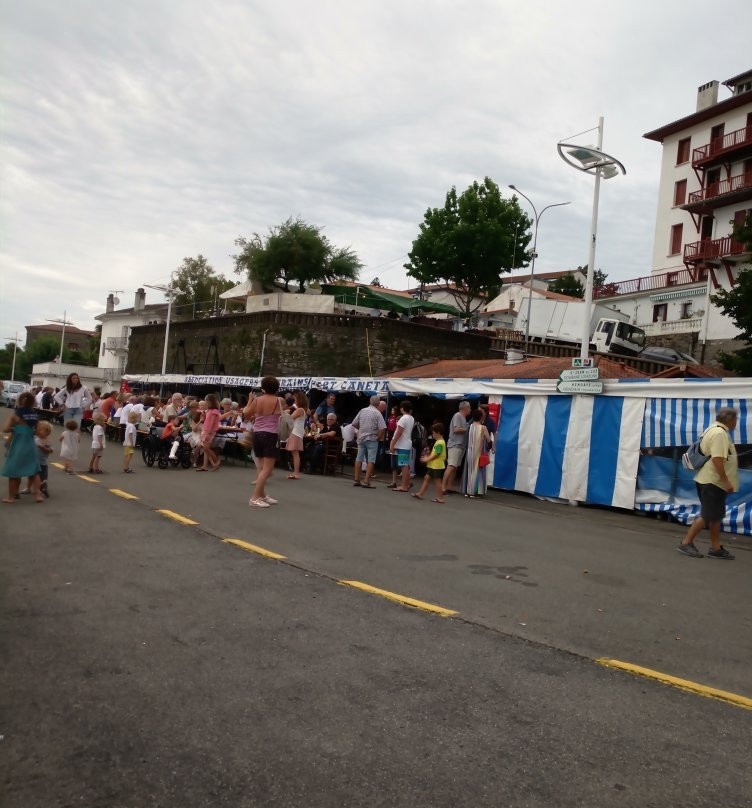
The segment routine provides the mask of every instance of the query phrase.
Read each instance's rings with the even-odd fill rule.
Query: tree
[[[217,296],[235,285],[232,281],[216,273],[214,269],[203,255],[199,254],[196,258],[186,257],[176,271],[171,287],[179,291],[173,303],[179,313],[189,313],[193,317],[200,312],[213,313],[216,307],[215,302]]]
[[[60,350],[60,342],[56,337],[48,336],[43,336],[28,344],[23,351],[19,349],[16,361],[16,379],[30,379],[33,365],[40,363],[53,361],[58,357]],[[62,359],[63,363],[72,362],[74,355],[69,349],[65,348]]]
[[[752,269],[745,269],[740,272],[733,287],[728,290],[721,290],[711,297],[711,301],[720,308],[725,315],[729,316],[740,331],[739,338],[746,342],[747,346],[731,354],[719,353],[719,358],[724,367],[746,376],[752,376]],[[734,226],[733,237],[744,245],[746,250],[752,251],[752,213],[743,222]]]
[[[584,287],[581,281],[571,274],[567,274],[557,279],[548,285],[548,290],[554,292],[580,298],[584,298]]]
[[[234,256],[237,272],[259,282],[264,289],[272,289],[277,282],[283,284],[285,291],[289,292],[291,283],[297,284],[298,292],[304,293],[306,286],[338,280],[356,280],[363,265],[350,247],[336,248],[318,228],[298,218],[290,218],[282,224],[271,228],[265,238],[255,233],[251,239],[239,238],[234,242],[240,249],[240,253]]]
[[[483,304],[473,301],[488,297],[499,288],[501,275],[528,263],[531,256],[526,250],[531,238],[530,228],[532,221],[520,208],[516,196],[509,200],[502,198],[498,186],[487,176],[482,183],[475,182],[458,196],[455,186],[446,194],[444,207],[427,209],[405,266],[407,274],[423,284],[446,284],[463,316],[468,319]]]

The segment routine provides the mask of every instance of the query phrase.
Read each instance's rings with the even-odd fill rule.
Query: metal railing
[[[670,272],[630,279],[624,281],[610,282],[601,287],[595,287],[593,291],[593,297],[600,299],[646,291],[651,291],[698,282],[702,280],[692,271],[684,269]]]
[[[745,253],[746,251],[743,245],[731,236],[727,236],[719,239],[706,239],[685,245],[684,250],[684,261],[688,262],[710,260]]]
[[[711,184],[706,187],[690,194],[688,200],[688,205],[696,204],[714,199],[732,193],[749,189],[752,192],[752,170]]]
[[[693,150],[692,161],[692,165],[696,166],[700,164],[739,147],[743,146],[752,145],[752,124],[748,126],[716,138],[707,144]]]

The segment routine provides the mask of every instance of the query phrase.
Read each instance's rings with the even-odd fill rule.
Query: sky
[[[400,289],[411,285],[403,266],[426,209],[443,205],[446,192],[489,176],[511,197],[513,183],[540,208],[568,200],[572,204],[547,211],[540,220],[536,273],[570,268],[587,263],[593,179],[567,166],[556,153],[556,142],[595,126],[605,116],[604,149],[625,164],[627,174],[601,184],[596,264],[614,280],[650,274],[661,148],[642,134],[694,111],[697,86],[715,78],[721,81],[751,68],[749,41],[752,18],[748,0],[720,0],[712,5],[694,0],[562,3],[557,0],[317,0],[215,0],[211,3],[188,0],[0,0],[0,343],[30,325],[65,316],[78,327],[92,329],[110,291],[117,291],[123,307],[132,305],[135,290],[145,283],[165,283],[186,256],[205,255],[217,271],[233,279],[235,238],[253,236],[295,215],[319,226],[336,246],[351,246],[365,265],[360,278]],[[147,289],[147,302],[160,302],[161,293]],[[594,144],[592,132],[575,140]]]

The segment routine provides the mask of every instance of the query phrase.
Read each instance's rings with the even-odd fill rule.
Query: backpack
[[[416,450],[421,450],[425,447],[427,440],[427,432],[424,426],[416,420],[411,433],[411,441]]]
[[[700,447],[703,439],[707,434],[715,425],[710,425],[703,433],[698,440],[691,444],[682,456],[682,464],[685,469],[689,471],[699,471],[707,462],[711,458],[702,452]]]
[[[278,429],[278,441],[281,443],[286,441],[292,432],[293,424],[293,420],[291,414],[287,412],[283,412],[279,420]]]

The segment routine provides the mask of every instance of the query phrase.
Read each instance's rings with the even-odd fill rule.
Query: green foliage
[[[530,228],[532,221],[519,206],[516,196],[509,200],[502,198],[498,186],[487,176],[482,183],[475,182],[458,196],[455,186],[446,194],[444,206],[427,210],[405,265],[408,274],[422,284],[445,284],[449,286],[458,308],[468,317],[482,305],[473,302],[474,298],[489,297],[500,285],[500,276],[528,263],[530,256],[526,251],[531,238]]]
[[[200,254],[195,258],[186,257],[176,272],[171,286],[179,291],[173,303],[178,314],[192,316],[203,313],[208,314],[215,312],[215,299],[219,309],[223,308],[222,301],[218,301],[218,295],[232,288],[235,284],[223,276],[216,273],[205,257]]]
[[[568,295],[581,298],[584,297],[584,287],[580,280],[570,273],[557,279],[548,285],[548,290],[556,293]]]
[[[307,286],[339,280],[356,280],[363,265],[350,247],[338,248],[331,244],[318,227],[309,224],[298,218],[291,218],[280,225],[270,228],[268,235],[264,238],[255,233],[251,239],[239,238],[234,242],[241,250],[234,258],[237,272],[259,282],[264,289],[271,290],[276,282],[283,283],[285,291],[290,291],[290,283],[297,284],[297,291],[303,293]]]
[[[731,318],[735,325],[740,331],[739,339],[744,340],[749,346],[731,354],[719,354],[719,358],[724,367],[746,376],[752,376],[752,269],[745,269],[739,273],[736,284],[729,290],[721,290],[711,297],[711,301],[720,308],[723,313]],[[736,229],[734,235],[738,238]]]

